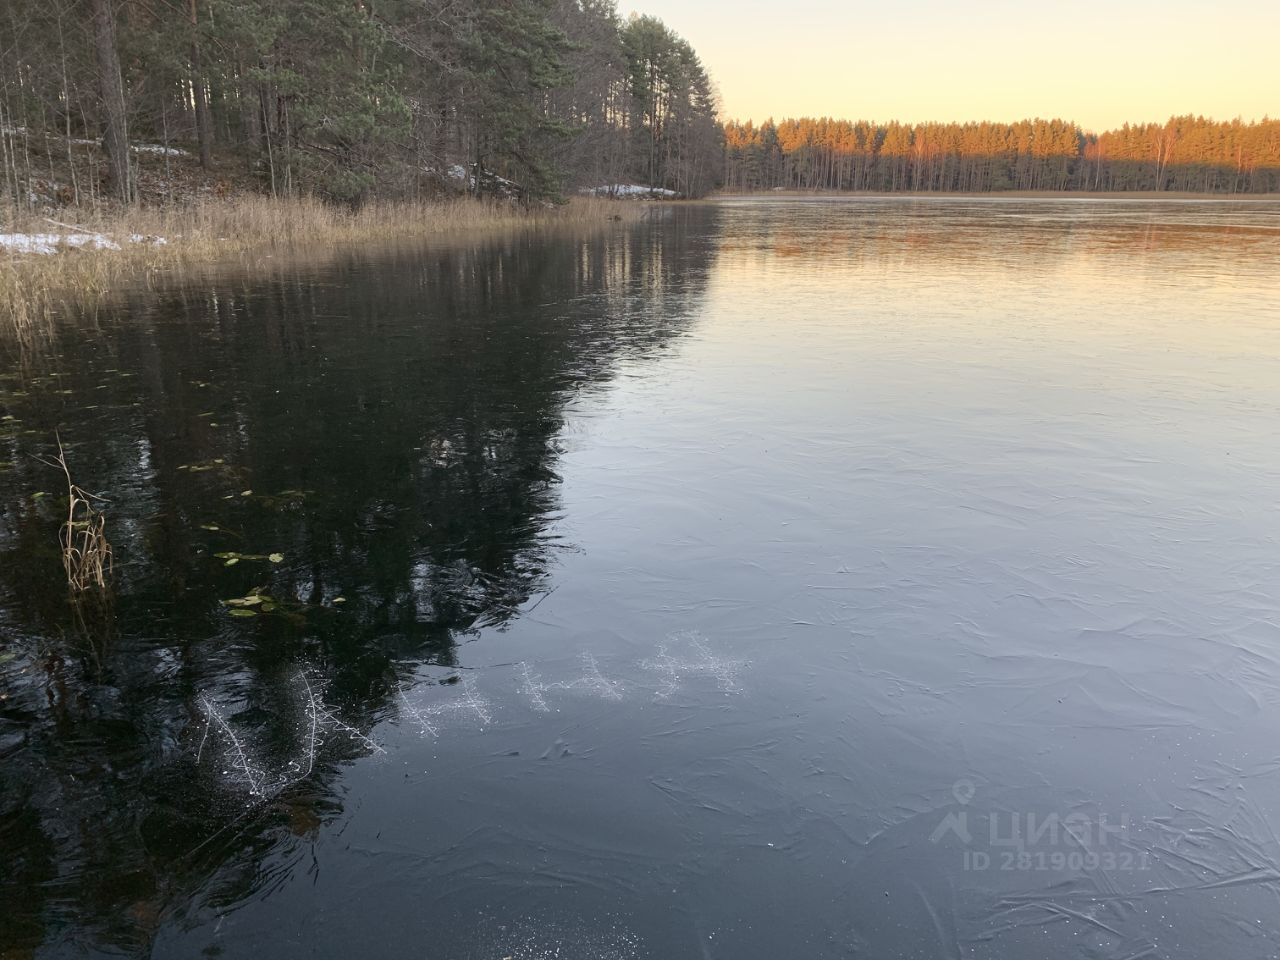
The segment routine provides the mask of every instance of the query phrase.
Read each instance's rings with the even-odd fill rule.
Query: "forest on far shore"
[[[730,121],[724,125],[725,145],[722,187],[736,191],[787,189],[809,190],[985,192],[1007,190],[1083,191],[1168,191],[1218,193],[1268,193],[1280,191],[1280,120],[1222,122],[1184,115],[1161,123],[1130,124],[1095,135],[1063,120],[1028,120],[1012,123],[981,122],[904,124],[805,118],[761,123]]]

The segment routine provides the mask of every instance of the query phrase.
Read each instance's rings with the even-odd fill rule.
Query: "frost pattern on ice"
[[[579,654],[584,674],[575,680],[559,682],[552,685],[572,690],[584,690],[591,694],[606,700],[619,701],[623,699],[620,682],[605,677],[601,672],[595,656],[587,650]]]
[[[504,917],[485,917],[481,928],[472,935],[477,948],[466,956],[502,958],[506,960],[632,960],[651,955],[640,938],[619,920],[608,915],[588,921],[566,920],[547,916]]]
[[[270,799],[313,774],[322,746],[339,743],[373,754],[386,754],[386,749],[373,738],[344,721],[324,699],[325,684],[304,668],[291,677],[287,685],[293,701],[296,734],[287,756],[268,756],[235,719],[236,709],[204,692],[195,701],[205,723],[196,753],[197,763],[216,756],[222,776],[256,800]],[[422,736],[436,739],[447,726],[488,727],[495,716],[490,701],[478,691],[475,675],[466,673],[457,684],[406,684],[397,691],[400,719],[416,726]],[[740,693],[739,674],[750,661],[717,657],[702,633],[691,631],[673,634],[657,645],[656,654],[638,665],[657,676],[656,700],[667,700],[677,693],[688,679],[698,677],[714,679],[720,692]],[[536,713],[550,713],[555,707],[554,692],[576,692],[614,703],[624,700],[624,683],[606,675],[592,651],[579,652],[580,671],[568,679],[547,682],[528,660],[516,663],[518,689]]]
[[[621,683],[604,676],[594,655],[588,651],[583,651],[579,657],[583,674],[575,679],[545,682],[527,661],[522,661],[517,664],[520,680],[520,691],[529,701],[531,708],[537,712],[550,712],[552,708],[547,700],[547,693],[558,690],[583,692],[601,699],[615,702],[623,700]]]
[[[679,691],[685,677],[692,675],[710,677],[716,680],[718,689],[725,693],[740,693],[742,688],[738,681],[739,672],[750,663],[744,660],[716,658],[707,644],[707,638],[696,630],[671,635],[657,646],[656,656],[641,662],[642,667],[657,674],[660,684],[654,699],[666,700]],[[672,653],[673,648],[685,648],[690,655],[682,657]]]
[[[476,693],[474,679],[468,675],[462,678],[460,695],[455,698],[428,703],[415,702],[408,697],[410,692],[402,688],[399,695],[403,715],[417,724],[422,735],[434,738],[439,737],[440,727],[445,720],[459,717],[476,722],[483,727],[492,723],[489,701]]]
[[[542,683],[540,675],[532,672],[532,668],[527,661],[521,661],[519,665],[522,681],[520,690],[523,694],[528,697],[532,708],[538,712],[549,712],[550,708],[545,699],[545,693],[548,687]]]
[[[341,720],[323,700],[323,687],[303,670],[292,678],[300,716],[300,739],[295,751],[285,760],[272,764],[263,759],[252,742],[236,728],[227,714],[227,709],[205,693],[197,698],[197,705],[206,722],[196,755],[197,763],[201,762],[207,749],[220,750],[221,772],[230,783],[241,788],[257,801],[273,798],[291,786],[306,779],[314,770],[319,750],[324,744],[326,735],[353,743],[372,753],[385,754],[385,749],[364,734]]]

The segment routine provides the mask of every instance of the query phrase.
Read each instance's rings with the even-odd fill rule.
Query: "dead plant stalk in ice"
[[[105,516],[93,506],[93,501],[107,502],[101,498],[87,492],[73,481],[62,444],[58,438],[58,456],[52,460],[41,460],[48,465],[61,469],[66,481],[68,493],[67,517],[59,530],[62,558],[68,583],[73,591],[82,592],[94,586],[103,590],[113,565],[113,550],[105,535]]]

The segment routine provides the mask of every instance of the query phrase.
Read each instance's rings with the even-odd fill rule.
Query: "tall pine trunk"
[[[94,37],[104,124],[103,144],[112,174],[112,189],[120,200],[127,202],[133,199],[133,186],[130,165],[126,110],[121,72],[116,43],[114,18],[110,0],[90,0],[94,24]]]
[[[190,0],[189,10],[192,32],[190,56],[191,74],[190,78],[195,115],[200,164],[206,170],[211,166],[213,131],[206,87],[201,65],[201,54],[199,40],[199,19],[197,5],[197,0]]]

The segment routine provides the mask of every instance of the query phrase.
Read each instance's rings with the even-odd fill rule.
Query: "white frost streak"
[[[385,753],[385,749],[335,716],[305,672],[300,671],[293,679],[298,684],[302,713],[306,725],[305,732],[296,754],[275,771],[257,757],[249,744],[236,731],[222,708],[206,695],[199,696],[197,702],[206,722],[197,755],[197,762],[201,761],[206,743],[212,738],[222,744],[223,774],[257,800],[269,799],[278,795],[287,788],[308,778],[314,770],[319,749],[323,745],[322,732],[337,733],[362,746],[371,753]]]
[[[580,656],[584,672],[583,676],[572,681],[563,681],[550,685],[566,689],[584,690],[603,699],[616,702],[624,699],[618,682],[607,678],[601,673],[595,656],[587,651],[583,651]]]
[[[521,692],[527,696],[533,709],[538,712],[549,712],[550,708],[547,703],[544,696],[547,686],[542,683],[539,675],[532,672],[530,665],[522,660],[519,665],[522,678]]]
[[[547,692],[554,690],[583,691],[602,699],[616,702],[623,699],[620,683],[605,677],[601,672],[595,656],[587,651],[580,653],[583,675],[575,679],[544,683],[540,675],[536,673],[527,661],[522,661],[518,664],[521,680],[520,691],[529,699],[531,708],[537,712],[550,712],[551,708],[546,699]]]
[[[251,759],[243,741],[239,738],[221,710],[206,697],[201,697],[198,703],[206,719],[206,738],[213,729],[215,736],[223,741],[225,749],[224,759],[228,767],[223,773],[231,778],[233,782],[244,786],[251,796],[260,799],[273,795],[266,791],[267,775],[262,767]]]
[[[656,656],[642,662],[641,666],[658,674],[660,685],[654,699],[667,700],[680,689],[684,676],[689,675],[709,676],[715,679],[719,690],[725,693],[739,693],[742,689],[738,681],[738,674],[750,661],[716,658],[708,647],[706,637],[695,630],[672,635],[658,646]],[[682,658],[672,655],[672,645],[686,646],[694,656]]]
[[[469,715],[483,727],[492,723],[489,702],[476,693],[473,677],[464,676],[461,683],[462,693],[457,698],[421,705],[410,700],[406,691],[402,689],[399,695],[404,715],[417,724],[422,734],[434,738],[438,736],[442,719]]]
[[[221,747],[222,774],[258,801],[271,798],[312,775],[326,738],[339,738],[375,754],[386,754],[385,748],[338,717],[323,698],[324,688],[304,669],[292,678],[297,701],[298,743],[292,756],[273,765],[265,762],[256,754],[253,742],[235,729],[224,708],[207,695],[198,696],[197,703],[206,723],[195,755],[199,764],[207,748]],[[692,676],[714,679],[721,693],[740,694],[739,674],[751,661],[716,657],[705,636],[695,631],[673,634],[658,644],[654,656],[640,662],[641,667],[657,676],[656,700],[669,700]],[[463,674],[459,683],[449,686],[433,684],[401,687],[397,692],[401,719],[417,726],[422,736],[436,739],[449,724],[486,727],[494,722],[490,701],[477,692],[474,675]],[[547,683],[528,661],[518,662],[519,690],[536,713],[552,712],[547,693],[554,690],[581,692],[614,703],[624,700],[624,683],[605,676],[593,652],[580,652],[581,674],[575,678]],[[426,690],[434,691],[432,701],[423,697]]]

